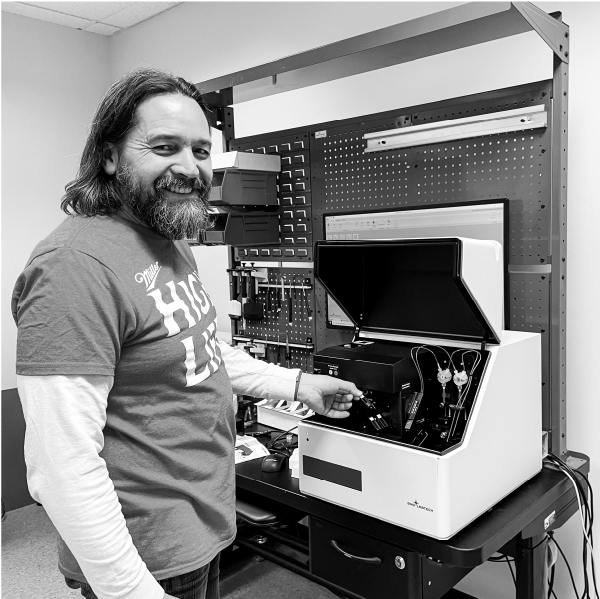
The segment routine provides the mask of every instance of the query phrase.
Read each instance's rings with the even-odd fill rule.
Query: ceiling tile
[[[85,29],[85,31],[99,34],[107,36],[110,36],[119,31],[121,31],[121,28],[116,27],[108,25],[101,23],[94,23]]]
[[[95,21],[102,21],[107,17],[123,9],[130,3],[126,2],[54,2],[25,2],[31,6],[36,6],[61,13],[68,14]]]
[[[89,20],[80,18],[75,16],[62,14],[57,12],[38,7],[32,6],[18,2],[2,2],[2,10],[6,12],[37,19],[61,25],[82,29],[93,23]]]
[[[124,28],[132,26],[169,9],[180,3],[177,2],[172,3],[164,2],[128,2],[123,9],[107,18],[103,19],[104,23]]]

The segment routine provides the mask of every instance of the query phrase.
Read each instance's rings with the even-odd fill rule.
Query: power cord
[[[575,599],[580,599],[571,567],[562,549],[556,540],[553,535],[553,530],[548,535],[559,551],[567,567],[575,595]]]
[[[492,557],[488,558],[488,561],[496,563],[506,563],[509,569],[516,589],[516,575],[513,569],[512,564],[515,560],[507,555],[505,554],[501,554],[496,557]]]
[[[571,582],[575,595],[574,599],[592,599],[589,593],[589,585],[585,586],[583,595],[579,595],[571,566],[564,552],[554,537],[554,531],[549,531],[539,543],[531,549],[537,548],[543,543],[547,541],[552,541],[555,545],[563,559],[567,568]],[[516,561],[505,554],[500,554],[489,558],[488,561],[496,563],[507,563],[511,573],[512,578],[516,589],[516,576],[511,565]],[[556,562],[550,568],[548,584],[548,591],[547,595],[548,599],[554,598],[558,599],[554,590],[555,572]],[[587,579],[588,574],[584,565],[584,575]],[[597,597],[596,585],[594,580],[594,589]],[[584,538],[584,544],[586,543]]]
[[[554,562],[551,567],[550,570],[550,576],[548,582],[548,593],[547,595],[548,599],[549,599],[553,596],[557,599],[556,594],[555,594],[553,589],[555,576],[555,570],[556,562]]]
[[[293,443],[293,435],[292,431],[298,428],[298,425],[296,425],[288,430],[283,432],[274,439],[267,445],[267,449],[272,453],[278,453],[290,457],[292,453],[289,449],[294,449],[297,445],[297,441]],[[285,439],[281,439],[285,437]]]
[[[593,505],[593,491],[590,483],[585,475],[572,469],[563,459],[550,452],[546,458],[568,477],[574,486],[580,514],[583,533],[583,552],[584,588],[580,599],[592,599],[591,590],[593,586],[594,595],[596,599],[600,599],[598,592],[595,571],[595,565],[593,549],[593,524],[594,520]],[[568,567],[575,592],[578,599],[577,592],[573,576],[563,551],[561,549],[551,533],[549,533],[552,540],[556,545],[560,552]],[[588,569],[588,546],[591,565],[592,585],[590,585]],[[589,492],[589,502],[586,496],[585,489],[581,482],[584,482]]]

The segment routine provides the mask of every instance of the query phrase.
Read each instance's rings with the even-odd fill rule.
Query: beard
[[[197,239],[201,230],[213,227],[209,199],[212,186],[199,178],[192,179],[182,176],[165,176],[157,178],[151,186],[136,180],[130,166],[126,164],[119,167],[114,181],[115,189],[123,205],[128,207],[135,216],[156,233],[170,240]],[[168,199],[163,192],[169,187],[191,187],[195,197],[183,197],[179,199]]]

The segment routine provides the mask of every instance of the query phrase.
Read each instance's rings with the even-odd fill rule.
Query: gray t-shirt
[[[216,342],[216,311],[200,281],[192,253],[185,241],[169,241],[116,215],[92,217],[69,217],[36,247],[13,292],[13,312],[18,325],[17,375],[113,375],[115,381],[109,397],[102,455],[113,482],[133,541],[152,574],[159,580],[191,571],[204,565],[232,541],[235,533],[234,416],[231,385]],[[85,580],[74,558],[63,543],[59,563],[62,572],[73,579]]]

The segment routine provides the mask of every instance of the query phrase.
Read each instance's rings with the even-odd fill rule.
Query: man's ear
[[[103,142],[102,159],[102,166],[104,170],[107,175],[112,176],[116,174],[118,163],[118,152],[116,147],[114,144],[107,142]]]

